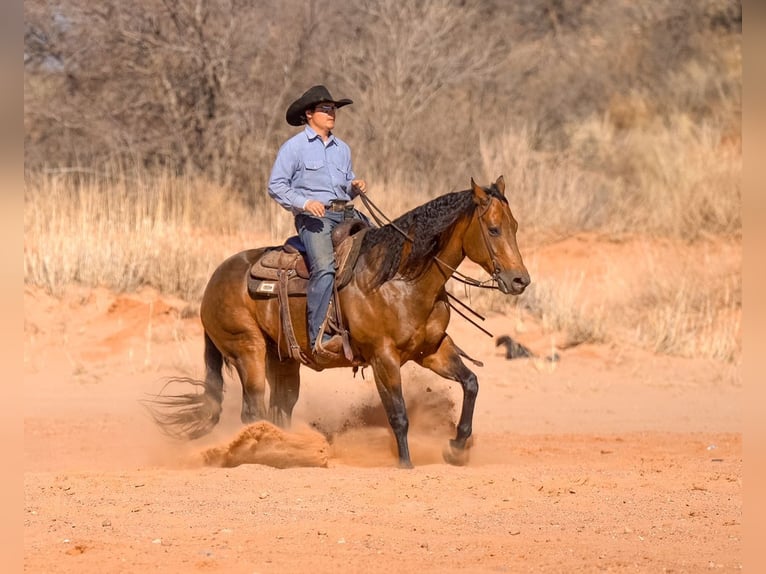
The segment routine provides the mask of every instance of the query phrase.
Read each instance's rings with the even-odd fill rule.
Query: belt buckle
[[[337,212],[342,212],[346,210],[348,202],[345,200],[330,200],[330,210]]]

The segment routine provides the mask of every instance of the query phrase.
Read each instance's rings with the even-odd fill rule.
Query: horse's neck
[[[464,220],[457,223],[454,229],[444,247],[435,255],[434,260],[424,274],[422,279],[427,284],[429,288],[437,291],[441,291],[454,272],[466,257],[463,251],[463,238],[470,222],[470,218],[465,218]]]

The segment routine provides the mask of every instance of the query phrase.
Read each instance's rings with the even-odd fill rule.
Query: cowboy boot
[[[326,359],[337,360],[343,358],[343,344],[341,335],[337,334],[332,336],[328,334],[324,334],[321,339],[321,342],[317,341],[313,350],[315,357],[320,357]]]

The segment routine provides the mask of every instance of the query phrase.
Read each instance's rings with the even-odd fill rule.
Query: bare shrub
[[[96,5],[83,0],[25,1],[25,155],[27,170],[48,166],[97,169],[116,158],[127,164],[206,178],[242,194],[253,207],[267,207],[266,180],[279,144],[295,131],[284,124],[284,111],[291,100],[313,83],[326,83],[334,93],[353,97],[355,104],[344,110],[339,129],[354,149],[356,172],[386,187],[393,183],[432,195],[464,187],[462,182],[481,173],[487,146],[502,145],[508,133],[523,133],[531,149],[558,157],[544,169],[563,166],[571,173],[571,160],[581,157],[582,132],[605,118],[624,138],[637,129],[648,142],[665,132],[645,129],[685,115],[693,125],[717,125],[725,137],[738,139],[741,107],[741,4],[736,0],[710,0],[689,4],[660,0],[640,4],[599,0],[536,3],[364,0],[339,1],[267,0],[255,3],[239,0],[152,0],[136,5],[107,0]],[[601,205],[605,178],[621,178],[603,162],[580,164],[584,204]],[[486,177],[508,172],[503,165]],[[622,192],[633,193],[629,180]]]
[[[269,1],[254,3],[241,0],[219,0],[210,3],[193,0],[150,0],[137,4],[108,0],[95,4],[81,0],[64,0],[55,4],[33,0],[25,5],[26,34],[25,115],[27,165],[57,165],[99,167],[118,158],[149,169],[168,170],[192,176],[201,175],[216,183],[248,192],[264,186],[281,134],[287,98],[302,87],[299,78],[315,21],[303,23],[301,3]],[[281,30],[290,27],[289,39]],[[265,193],[253,196],[257,203]]]
[[[416,0],[358,0],[346,16],[352,33],[348,45],[336,48],[337,59],[343,72],[343,86],[358,96],[365,113],[361,128],[363,137],[356,138],[359,155],[375,158],[367,162],[376,177],[386,183],[405,180],[407,173],[420,173],[422,182],[432,182],[433,190],[450,180],[439,174],[456,162],[464,163],[465,145],[477,137],[467,138],[452,121],[445,121],[444,117],[465,118],[471,107],[464,91],[496,73],[504,58],[504,38],[479,34],[482,23],[481,3],[474,0],[457,3],[446,0],[423,2]],[[468,128],[464,119],[456,123]]]

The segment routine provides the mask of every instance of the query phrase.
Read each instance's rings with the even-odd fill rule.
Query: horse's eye
[[[496,227],[489,227],[488,230],[490,236],[496,237],[500,235],[501,233],[500,228]]]

